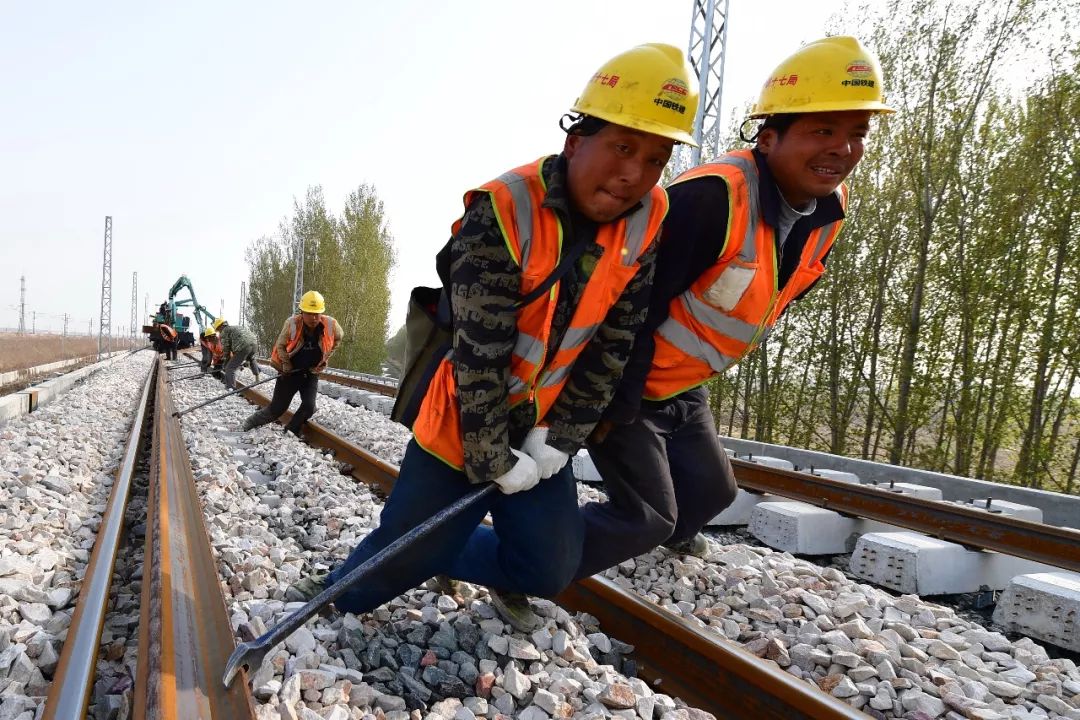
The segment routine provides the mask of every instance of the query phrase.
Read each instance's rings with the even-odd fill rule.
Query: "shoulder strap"
[[[547,293],[552,286],[563,277],[570,268],[583,254],[588,243],[580,242],[573,246],[561,259],[558,265],[540,285],[517,302],[517,307],[523,307],[533,302]],[[443,328],[450,328],[452,324],[452,314],[447,291],[444,286],[440,292],[434,314],[434,321]]]
[[[561,279],[575,262],[579,259],[584,252],[588,243],[578,242],[565,254],[551,274],[536,288],[518,302],[518,307],[522,307],[531,303],[548,292],[555,282]]]

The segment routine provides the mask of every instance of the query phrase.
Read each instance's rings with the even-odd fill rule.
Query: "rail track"
[[[576,583],[555,599],[568,610],[586,612],[594,616],[609,633],[634,646],[642,676],[692,705],[724,718],[864,718],[862,713],[783,671],[779,667],[709,633],[700,632],[685,621],[600,577],[594,577]],[[344,440],[315,422],[308,422],[304,438],[312,445],[333,451],[337,459],[347,463],[353,477],[388,491],[397,475],[397,468]],[[251,388],[242,395],[262,408],[269,404],[269,397]],[[287,412],[279,421],[286,423],[293,413]]]
[[[853,484],[818,476],[808,472],[789,471],[735,458],[731,460],[737,484],[744,490],[798,501],[850,515],[878,521],[958,543],[970,548],[995,551],[1080,573],[1080,531],[999,514],[990,514],[951,503],[922,499],[889,491],[885,488]],[[396,394],[396,382],[375,376],[367,376],[332,369],[319,376],[327,381],[392,396]]]
[[[123,519],[137,457],[144,449],[144,439],[149,435],[151,468],[138,651],[133,718],[255,718],[246,684],[225,689],[220,681],[226,659],[234,646],[233,633],[226,614],[214,558],[209,545],[187,453],[164,380],[164,361],[159,358],[146,378],[127,444],[87,569],[73,619],[45,705],[43,718],[50,720],[73,720],[87,716]]]
[[[44,719],[86,717],[128,492],[137,456],[150,453],[150,486],[133,716],[137,718],[255,718],[254,703],[246,675],[226,689],[220,681],[224,665],[235,644],[186,449],[165,380],[164,362],[159,358],[145,380],[124,455],[86,572],[78,603],[45,706]],[[683,619],[599,576],[574,584],[555,600],[565,608],[594,615],[607,633],[633,645],[640,676],[692,705],[724,718],[865,718],[865,714],[713,633],[701,631]],[[746,489],[798,499],[843,512],[856,513],[943,537],[1076,570],[1080,533],[1047,525],[969,511],[948,504],[913,499],[884,491],[734,460],[737,476]],[[397,474],[397,468],[311,421],[304,433],[310,445],[329,450],[353,477],[389,493]],[[243,395],[255,405],[266,406],[270,398],[251,388]]]

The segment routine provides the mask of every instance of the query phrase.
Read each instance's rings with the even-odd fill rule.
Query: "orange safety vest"
[[[510,364],[509,406],[532,400],[536,407],[536,425],[542,420],[564,387],[576,359],[591,339],[638,269],[637,261],[655,239],[668,207],[666,192],[657,185],[642,201],[642,207],[629,215],[598,227],[596,242],[605,249],[590,278],[558,349],[548,347],[559,290],[558,282],[541,298],[517,310],[517,337]],[[488,193],[510,254],[521,269],[520,293],[523,297],[542,284],[558,265],[562,249],[563,227],[555,211],[543,206],[546,190],[541,170],[545,158],[515,169],[463,196],[466,209],[482,193]],[[435,371],[412,428],[419,446],[459,470],[465,466],[460,412],[451,354],[447,354]],[[456,235],[461,225],[461,218],[451,228]]]
[[[200,343],[212,356],[212,362],[216,364],[223,358],[223,349],[219,339],[216,336],[212,341],[205,338],[200,339]]]
[[[645,384],[644,397],[651,400],[666,399],[700,385],[730,367],[764,341],[787,306],[818,279],[825,269],[822,261],[843,226],[842,219],[813,230],[804,245],[799,263],[782,290],[777,288],[778,277],[775,228],[766,223],[760,213],[758,168],[751,150],[730,152],[716,161],[695,167],[677,177],[672,184],[704,177],[718,177],[727,184],[729,200],[729,220],[722,258],[703,273],[685,292],[671,301],[669,316],[655,332],[655,355]],[[842,207],[846,208],[847,188],[843,184],[836,190]],[[724,258],[732,241],[741,243],[736,254]]]
[[[288,332],[286,342],[286,354],[290,359],[296,355],[300,348],[302,340],[302,315],[298,314],[291,317],[287,322]],[[320,346],[323,353],[323,359],[328,358],[334,347],[336,320],[328,315],[322,315],[322,325],[323,332],[320,337]],[[271,355],[271,363],[280,368],[282,361],[276,343]]]

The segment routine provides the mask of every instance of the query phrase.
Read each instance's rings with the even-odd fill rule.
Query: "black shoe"
[[[698,533],[689,539],[673,543],[664,543],[663,547],[675,553],[683,555],[688,555],[704,559],[709,551],[709,545],[708,541],[702,533]]]
[[[534,612],[530,606],[528,596],[521,593],[509,593],[488,588],[491,604],[503,621],[509,624],[516,630],[523,633],[530,633],[540,628],[543,624],[541,620]]]

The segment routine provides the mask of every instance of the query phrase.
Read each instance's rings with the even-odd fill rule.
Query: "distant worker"
[[[671,208],[665,221],[650,309],[614,401],[590,438],[589,452],[605,484],[609,500],[584,504],[585,542],[578,578],[588,576],[663,544],[676,552],[703,556],[708,545],[700,529],[735,499],[736,487],[731,467],[719,440],[705,384],[760,346],[785,310],[815,285],[844,220],[848,191],[843,182],[861,160],[873,115],[894,112],[883,103],[882,76],[876,57],[852,37],[831,37],[805,45],[779,65],[766,80],[749,118],[764,120],[750,138],[754,149],[737,150],[684,172],[668,186]]]
[[[688,143],[699,97],[690,69],[678,47],[647,43],[614,57],[590,78],[561,126],[566,134],[562,152],[522,165],[465,194],[463,216],[452,225],[452,237],[435,261],[453,325],[446,348],[433,354],[430,381],[415,387],[416,414],[407,421],[413,430],[393,492],[383,506],[379,525],[327,576],[312,575],[290,588],[288,599],[311,596],[481,484],[494,482],[501,492],[442,526],[420,547],[409,548],[375,580],[353,586],[335,602],[339,610],[363,614],[436,575],[486,586],[499,613],[518,630],[536,629],[537,620],[523,593],[553,596],[569,584],[580,559],[583,527],[569,458],[583,445],[612,396],[647,308],[660,226],[667,209],[666,195],[657,183],[677,141]],[[490,511],[493,526],[481,524]]]
[[[179,341],[179,336],[176,330],[167,322],[163,322],[158,324],[157,328],[161,342],[167,360],[177,360],[177,352]]]
[[[256,339],[253,333],[245,328],[229,325],[223,318],[218,318],[213,324],[213,329],[219,333],[221,340],[222,353],[225,359],[224,372],[224,384],[233,390],[236,386],[235,376],[237,371],[246,361],[257,382],[260,374],[259,367],[255,359]]]
[[[270,360],[272,366],[282,374],[277,378],[270,404],[248,417],[242,428],[246,431],[274,421],[286,411],[296,394],[300,392],[301,404],[286,426],[286,430],[299,437],[304,424],[315,413],[318,390],[318,373],[326,368],[330,357],[344,336],[340,323],[325,313],[325,300],[318,291],[309,291],[302,296],[298,306],[299,312],[286,321],[275,343]]]
[[[204,330],[200,339],[201,353],[201,371],[206,372],[213,368],[215,372],[215,377],[221,377],[222,373],[220,372],[225,362],[224,351],[222,347],[220,338],[217,333],[211,326]]]

